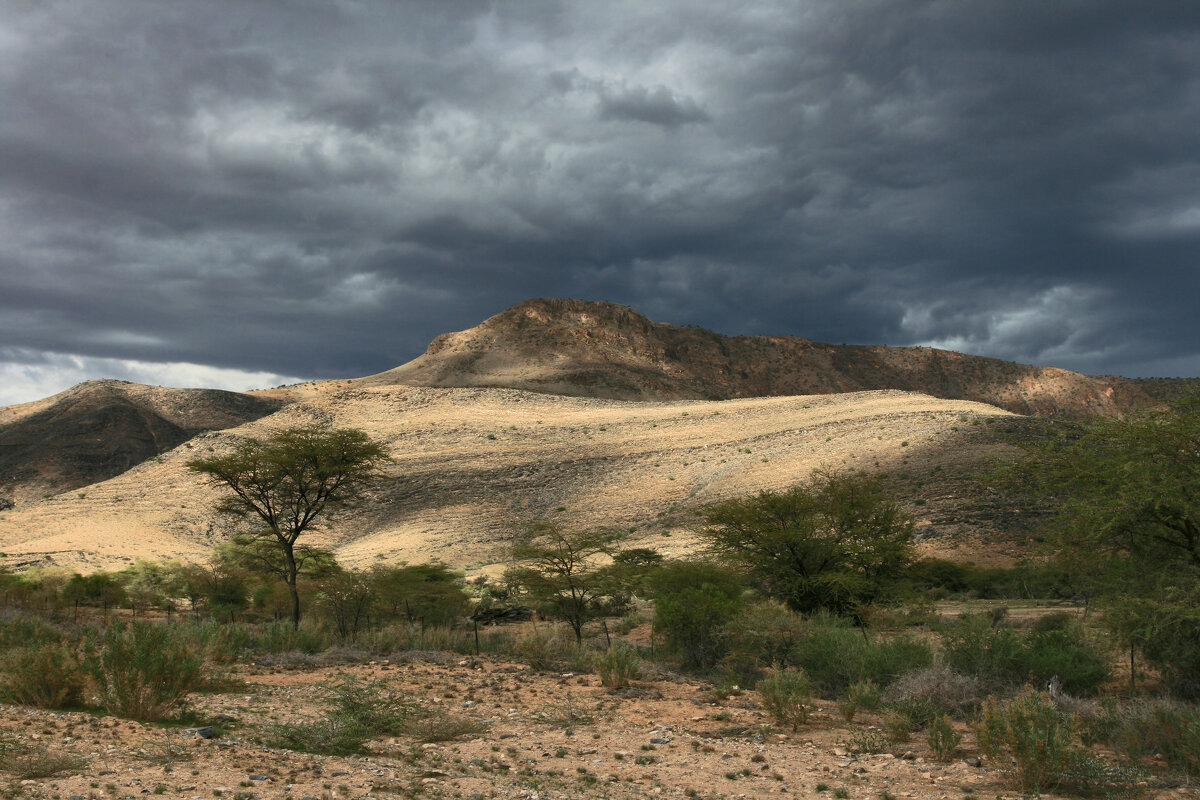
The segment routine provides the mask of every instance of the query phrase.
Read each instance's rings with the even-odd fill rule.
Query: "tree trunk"
[[[298,630],[301,616],[300,600],[297,587],[298,573],[298,567],[295,560],[294,551],[290,543],[284,546],[285,561],[287,569],[286,581],[291,599],[292,609],[292,618],[294,629]]]

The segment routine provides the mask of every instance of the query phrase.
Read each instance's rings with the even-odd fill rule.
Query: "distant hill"
[[[886,389],[917,391],[939,398],[981,401],[1018,414],[1074,418],[1122,412],[1161,404],[1135,381],[1117,377],[1095,377],[1050,367],[1038,367],[924,347],[830,345],[792,336],[725,336],[708,330],[653,322],[629,307],[609,303],[562,299],[535,299],[518,304],[470,329],[437,337],[422,356],[399,367],[357,381],[366,386],[401,384],[437,387],[508,387],[561,395],[629,400],[684,400],[825,394]]]
[[[47,494],[55,494],[109,479],[154,456],[174,448],[201,431],[232,428],[276,411],[284,404],[278,400],[219,390],[158,388],[112,379],[85,382],[43,401],[0,409],[0,497],[10,497],[20,504]]]

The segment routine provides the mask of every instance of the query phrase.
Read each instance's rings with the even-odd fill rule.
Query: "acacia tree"
[[[582,629],[585,623],[607,610],[604,601],[613,599],[617,586],[611,566],[597,563],[599,559],[613,554],[615,546],[625,537],[622,533],[608,530],[573,532],[564,531],[551,523],[537,523],[527,527],[515,539],[511,553],[514,565],[505,571],[505,583],[521,588],[544,610],[567,621],[573,631],[578,645],[582,642]]]
[[[269,543],[278,554],[278,573],[290,593],[293,625],[299,627],[301,608],[297,581],[305,559],[306,549],[296,547],[298,538],[314,528],[318,516],[356,500],[379,475],[379,469],[389,458],[384,448],[358,429],[325,429],[314,425],[281,430],[263,438],[246,438],[238,441],[228,454],[189,461],[187,467],[208,477],[211,483],[231,491],[217,506],[218,511],[240,519],[252,519],[256,525],[243,536],[252,541]]]
[[[1099,601],[1108,607],[1103,619],[1132,650],[1139,650],[1159,667],[1177,692],[1200,696],[1200,546],[1200,393],[1181,398],[1168,409],[1079,423],[1059,424],[1057,436],[1028,447],[1025,458],[992,476],[990,484],[1018,502],[1050,509],[1050,531],[1059,562],[1070,564],[1094,583]]]
[[[726,501],[706,509],[701,516],[708,526],[701,531],[717,557],[740,564],[766,594],[784,602],[794,610],[807,613],[820,609],[842,614],[887,595],[911,559],[912,520],[882,488],[878,480],[863,474],[817,471],[810,485],[801,485],[782,492],[764,491],[751,497]]]

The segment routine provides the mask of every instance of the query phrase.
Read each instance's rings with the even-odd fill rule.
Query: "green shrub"
[[[717,663],[725,653],[725,643],[720,633],[724,625],[738,613],[742,605],[742,578],[732,571],[720,565],[704,562],[672,562],[655,571],[651,579],[655,602],[654,633],[668,649],[680,656],[684,669],[706,669]]]
[[[1077,622],[1056,630],[1036,630],[1024,633],[1003,626],[993,626],[987,616],[975,615],[961,620],[943,634],[944,654],[948,664],[961,673],[974,676],[994,688],[1027,682],[1042,684],[1057,676],[1064,690],[1077,694],[1092,692],[1110,676],[1110,669],[1106,657]]]
[[[0,620],[0,650],[16,647],[23,647],[40,644],[61,642],[64,637],[63,633],[46,621],[37,617],[18,616],[8,619]]]
[[[632,680],[637,676],[639,668],[639,659],[635,649],[619,643],[596,655],[593,661],[593,665],[600,677],[602,685],[611,689],[621,688],[629,685]]]
[[[963,736],[954,729],[948,717],[944,714],[938,714],[930,724],[927,730],[927,742],[937,760],[945,762],[952,760]]]
[[[871,640],[866,639],[862,630],[855,627],[849,621],[819,614],[808,621],[808,631],[792,652],[791,661],[802,668],[826,697],[836,697],[854,683],[869,680],[886,687],[901,674],[932,663],[932,651],[926,643],[909,636],[877,637]]]
[[[55,642],[44,642],[26,647],[6,650],[0,658],[0,701],[43,708],[59,708],[81,705],[84,682],[84,676],[73,648],[69,645]]]
[[[1073,744],[1074,734],[1073,718],[1059,711],[1048,695],[1027,687],[1020,695],[1002,702],[990,697],[983,705],[981,718],[976,729],[979,746],[984,755],[999,761],[1011,759],[1014,764],[1016,783],[1023,792],[1040,792],[1053,790],[1064,780],[1077,760],[1079,749]]]
[[[83,668],[94,682],[99,703],[110,713],[144,721],[156,721],[181,704],[188,694],[203,682],[203,661],[187,644],[186,638],[171,626],[142,622],[128,624],[112,623],[105,631],[98,647],[94,641],[89,644]]]
[[[723,647],[727,652],[722,664],[731,677],[739,678],[749,686],[762,676],[762,672],[773,665],[784,667],[791,665],[792,652],[805,636],[806,626],[802,616],[778,601],[766,600],[747,605],[720,630]]]
[[[764,707],[779,724],[791,724],[793,731],[807,721],[810,709],[809,705],[812,697],[811,684],[807,675],[802,670],[794,668],[785,668],[776,672],[759,682],[756,688]]]
[[[1060,680],[1062,689],[1074,694],[1093,693],[1112,674],[1107,657],[1086,636],[1082,627],[1075,624],[1065,629],[1044,631],[1033,631],[1025,637],[1025,666],[1030,680],[1041,683],[1055,677]]]

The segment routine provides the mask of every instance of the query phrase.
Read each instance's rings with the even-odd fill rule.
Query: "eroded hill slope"
[[[919,517],[922,540],[941,553],[995,539],[990,518],[965,516],[959,505],[968,476],[1005,449],[992,425],[1022,421],[992,406],[895,391],[711,401],[635,402],[553,396],[508,389],[452,389],[383,385],[320,393],[237,429],[203,434],[110,480],[9,512],[0,517],[0,548],[17,564],[56,563],[80,569],[111,568],[137,558],[201,558],[233,529],[211,511],[218,494],[185,468],[186,460],[227,447],[235,437],[308,422],[363,428],[394,455],[388,479],[362,503],[313,537],[350,563],[439,560],[452,566],[476,568],[501,563],[514,526],[548,518],[570,526],[615,526],[632,532],[633,541],[678,554],[692,547],[687,531],[691,510],[716,500],[796,484],[821,467],[880,470],[904,477],[899,488]]]

